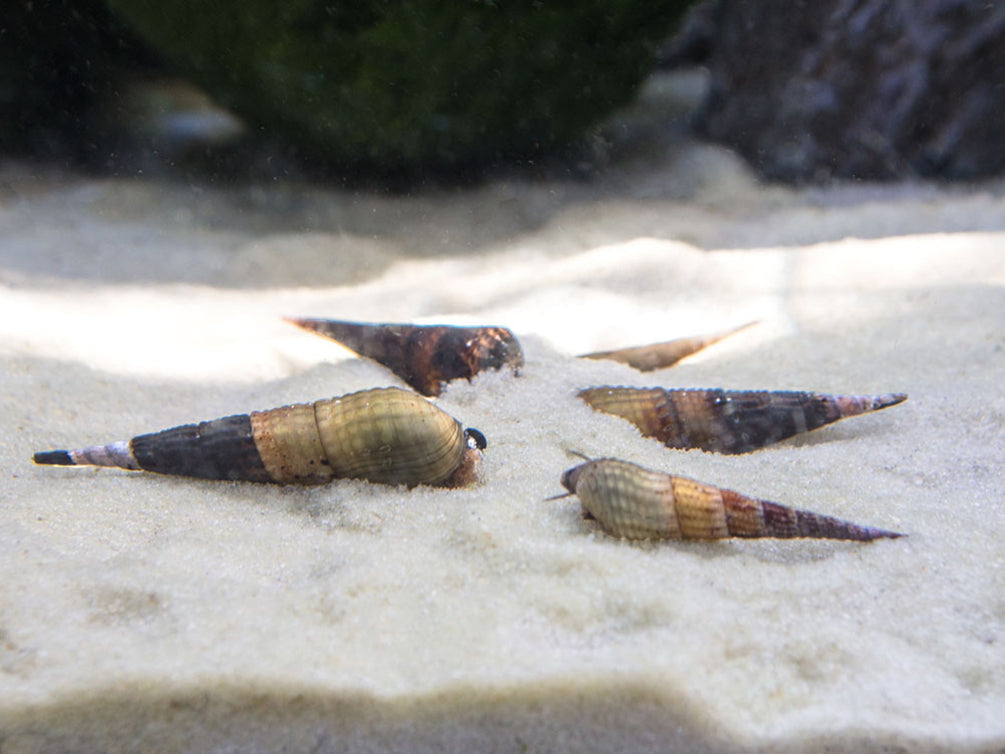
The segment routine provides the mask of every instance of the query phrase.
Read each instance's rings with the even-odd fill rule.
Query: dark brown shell
[[[362,391],[309,404],[299,404],[178,427],[116,443],[73,450],[55,450],[34,454],[36,464],[109,466],[189,477],[316,485],[339,477],[358,478],[386,484],[461,486],[472,482],[485,442],[478,430],[464,430],[456,420],[419,395],[395,387]]]
[[[560,481],[569,492],[578,496],[585,510],[612,536],[630,539],[679,539],[712,540],[733,537],[760,538],[809,538],[863,541],[904,536],[893,532],[862,526],[831,517],[792,508],[686,478],[647,469],[629,462],[609,458],[589,461],[566,471]]]
[[[745,453],[845,418],[895,405],[907,399],[903,394],[873,396],[841,396],[793,391],[740,391],[716,389],[677,389],[618,387],[603,386],[583,390],[577,395],[594,409],[624,418],[636,425],[643,435],[658,439],[670,448],[694,449],[731,454]]]
[[[442,325],[426,326],[403,324],[372,324],[321,319],[287,318],[293,324],[337,342],[360,355],[381,363],[418,391],[427,396],[438,396],[447,382],[460,378],[470,379],[484,369],[511,368],[515,374],[523,364],[523,354],[519,343],[510,330],[500,327],[458,327]]]
[[[637,370],[645,372],[668,367],[693,354],[731,335],[753,326],[757,322],[749,322],[739,327],[716,333],[675,339],[670,341],[640,346],[582,354],[579,358],[598,360],[611,360],[623,363]]]

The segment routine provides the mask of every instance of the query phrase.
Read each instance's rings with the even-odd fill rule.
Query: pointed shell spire
[[[470,379],[483,370],[509,368],[516,374],[523,363],[523,354],[519,343],[510,330],[502,327],[458,327],[442,325],[424,326],[404,324],[373,324],[321,319],[287,318],[292,324],[333,340],[360,355],[381,363],[415,389],[427,396],[438,396],[447,382],[460,378]]]

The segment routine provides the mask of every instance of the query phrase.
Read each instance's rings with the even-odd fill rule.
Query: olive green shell
[[[693,480],[652,470],[621,460],[608,458],[589,461],[564,472],[561,482],[569,492],[578,496],[585,510],[611,535],[628,539],[675,539],[712,540],[733,537],[762,538],[768,537],[787,538],[799,537],[864,541],[903,536],[896,533],[859,525],[831,517],[792,508]]]
[[[306,405],[296,405],[250,414],[257,447],[271,479],[281,482],[323,482],[333,477],[360,478],[387,484],[439,484],[447,480],[459,466],[468,446],[463,429],[456,420],[420,396],[396,387],[363,391]]]

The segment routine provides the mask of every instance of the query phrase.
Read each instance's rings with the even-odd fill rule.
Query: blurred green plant
[[[174,66],[255,128],[278,134],[295,145],[303,157],[341,165],[371,165],[388,170],[477,166],[502,158],[527,157],[572,140],[615,108],[628,101],[651,68],[657,46],[665,39],[688,0],[612,0],[483,2],[475,0],[447,3],[436,0],[374,0],[358,3],[311,0],[218,0],[212,4],[194,0],[108,0],[109,5]]]

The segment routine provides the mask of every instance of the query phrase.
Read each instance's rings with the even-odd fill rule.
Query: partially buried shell
[[[893,532],[861,526],[838,519],[788,507],[696,481],[647,469],[632,463],[610,458],[589,461],[566,471],[560,481],[570,493],[578,496],[584,508],[612,536],[630,539],[678,539],[711,540],[733,537],[762,538],[794,538],[798,537],[864,541],[903,536]]]
[[[293,324],[333,340],[360,355],[381,363],[418,391],[428,396],[439,396],[446,382],[460,378],[470,379],[482,370],[509,367],[515,374],[523,364],[523,354],[519,343],[511,331],[502,327],[458,327],[442,325],[424,326],[401,324],[373,324],[321,319],[287,318]]]
[[[222,479],[291,484],[321,484],[338,477],[353,477],[386,484],[461,486],[473,482],[485,440],[478,430],[465,429],[453,418],[422,397],[396,387],[362,391],[309,404],[299,404],[178,427],[137,437],[132,440],[74,450],[56,450],[34,454],[36,464],[108,466],[209,479]]]
[[[645,372],[665,368],[673,365],[685,358],[698,352],[731,335],[753,326],[757,322],[749,322],[739,327],[716,333],[675,339],[670,341],[620,349],[583,354],[579,358],[598,360],[611,360],[623,363],[637,370]]]
[[[657,438],[670,448],[703,450],[731,454],[745,453],[848,417],[895,405],[907,399],[905,394],[870,396],[842,396],[793,391],[739,391],[716,389],[678,389],[615,387],[606,386],[583,389],[578,396],[596,410],[624,418],[636,425],[644,436]]]

